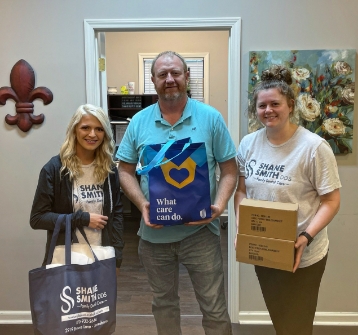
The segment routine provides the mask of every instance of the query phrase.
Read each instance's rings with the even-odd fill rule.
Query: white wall
[[[11,67],[22,57],[32,65],[36,74],[36,86],[46,86],[54,93],[54,102],[44,107],[41,101],[35,103],[35,114],[44,113],[46,118],[44,124],[34,127],[26,134],[15,127],[7,125],[3,119],[0,129],[1,184],[0,287],[0,321],[12,316],[1,317],[1,311],[16,311],[29,310],[27,276],[29,270],[40,265],[44,253],[45,232],[31,230],[28,222],[30,210],[40,168],[49,158],[57,153],[63,139],[68,120],[77,107],[86,101],[85,92],[84,45],[83,20],[93,18],[123,18],[242,17],[242,70],[241,74],[242,88],[241,132],[243,136],[247,131],[247,121],[244,113],[247,103],[248,54],[250,50],[307,49],[358,49],[358,7],[356,0],[303,0],[294,2],[285,0],[254,0],[248,1],[226,0],[219,1],[198,0],[166,1],[154,0],[147,2],[116,0],[65,0],[57,1],[35,0],[0,0],[1,15],[0,26],[0,86],[8,86]],[[358,252],[356,246],[358,231],[357,218],[358,208],[356,204],[358,176],[356,116],[353,154],[337,158],[343,186],[341,210],[329,227],[331,244],[326,273],[323,280],[318,309],[321,312],[351,312],[356,321],[358,312]],[[240,265],[240,311],[264,311],[263,301],[251,266]],[[9,100],[4,107],[0,107],[2,118],[7,114],[14,114],[14,104]]]

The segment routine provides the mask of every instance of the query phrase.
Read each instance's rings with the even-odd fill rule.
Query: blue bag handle
[[[48,253],[47,260],[46,264],[49,265],[52,260],[54,251],[61,227],[65,222],[65,261],[66,265],[71,264],[71,233],[72,235],[71,226],[71,221],[72,215],[60,214],[57,219],[55,225]],[[96,262],[99,260],[93,251],[85,233],[82,226],[78,229],[82,235],[89,246],[92,253]]]
[[[188,142],[185,143],[180,153],[179,153],[173,157],[164,161],[162,160],[165,156],[165,154],[171,146],[172,145],[177,141],[173,140],[170,140],[162,146],[161,150],[158,152],[149,164],[143,167],[141,166],[140,162],[144,151],[146,146],[143,147],[140,154],[136,170],[137,174],[140,175],[148,174],[153,168],[165,164],[169,162],[180,155],[185,149],[189,147],[191,143],[191,139],[188,139]]]

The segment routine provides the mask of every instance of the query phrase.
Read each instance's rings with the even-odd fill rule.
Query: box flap
[[[286,203],[270,201],[251,199],[244,198],[240,204],[241,205],[266,208],[277,209],[291,211],[297,211],[298,209],[298,204],[290,203]]]
[[[297,204],[289,204],[267,201],[261,201],[250,199],[243,199],[240,204],[239,215],[239,233],[242,234],[287,240],[294,241],[296,240],[297,232],[297,228],[298,208]]]

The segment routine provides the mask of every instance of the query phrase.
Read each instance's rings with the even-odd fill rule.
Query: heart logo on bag
[[[185,168],[180,169],[178,168],[172,168],[169,172],[170,177],[174,180],[178,182],[179,184],[188,178],[189,174],[189,171]]]
[[[194,160],[189,157],[179,166],[170,161],[160,166],[162,170],[165,179],[167,183],[172,185],[180,189],[193,182],[195,177],[196,163]],[[184,175],[186,172],[186,176]]]

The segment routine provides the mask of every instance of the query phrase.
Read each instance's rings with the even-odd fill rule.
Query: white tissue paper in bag
[[[82,265],[94,263],[94,258],[92,252],[87,244],[75,243],[71,245],[71,264],[78,264]],[[55,247],[53,258],[51,264],[47,265],[46,264],[46,268],[50,268],[63,265],[65,264],[65,245],[60,245]],[[92,249],[96,256],[97,256],[98,260],[102,260],[115,257],[115,252],[113,246],[92,246]]]

